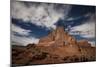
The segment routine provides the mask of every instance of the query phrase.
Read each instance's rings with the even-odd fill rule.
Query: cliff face
[[[66,54],[66,52],[70,54],[79,54],[82,52],[80,51],[81,49],[79,48],[84,47],[90,47],[91,49],[91,44],[88,43],[88,41],[84,40],[77,41],[74,37],[68,34],[68,32],[65,32],[63,27],[57,27],[57,29],[52,31],[49,35],[40,39],[39,44],[35,45],[41,47],[52,47],[52,49],[48,51],[50,51],[54,48],[57,49],[53,51],[55,52],[53,53],[58,54],[61,52],[62,52],[62,55]]]
[[[38,46],[60,46],[69,45],[73,45],[77,44],[77,42],[74,37],[70,36],[67,32],[65,32],[63,27],[58,27],[56,30],[52,31],[49,35],[45,37],[40,39]]]

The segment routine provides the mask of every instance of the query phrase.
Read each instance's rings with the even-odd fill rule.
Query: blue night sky
[[[24,45],[24,46],[28,44],[29,43],[38,43],[39,39],[49,34],[52,30],[56,29],[57,26],[64,26],[66,32],[67,32],[71,35],[75,36],[75,37],[77,40],[84,39],[88,40],[90,43],[94,44],[93,46],[95,46],[95,31],[96,17],[96,7],[94,6],[79,5],[63,4],[47,3],[30,2],[21,2],[19,1],[15,2],[16,1],[12,2],[11,7],[11,24],[12,24],[11,26],[12,32],[11,36],[12,40],[12,44],[19,45]]]

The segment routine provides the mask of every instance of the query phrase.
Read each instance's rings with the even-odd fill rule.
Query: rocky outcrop
[[[28,44],[26,47],[29,49],[35,47],[37,45],[35,44]]]
[[[65,32],[63,27],[58,27],[57,29],[51,32],[48,36],[41,38],[38,45],[36,46],[58,46],[71,45],[75,45],[76,44],[77,46],[77,42],[74,37],[70,36],[67,32]]]
[[[91,47],[91,44],[87,42],[89,41],[84,40],[80,40],[79,42],[78,40],[78,45],[81,47]]]

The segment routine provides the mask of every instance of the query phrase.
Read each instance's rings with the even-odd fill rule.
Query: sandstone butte
[[[57,29],[52,31],[53,32],[50,32],[47,36],[40,38],[39,43],[37,44],[29,44],[25,47],[24,48],[20,47],[13,48],[12,53],[12,63],[15,64],[21,64],[25,65],[34,64],[47,64],[58,63],[73,62],[78,62],[91,61],[95,61],[96,59],[96,47],[92,47],[90,43],[87,42],[89,41],[83,40],[77,41],[74,37],[68,34],[68,32],[65,32],[63,27],[59,26],[61,27],[57,27]],[[20,59],[15,59],[17,58],[22,58]]]

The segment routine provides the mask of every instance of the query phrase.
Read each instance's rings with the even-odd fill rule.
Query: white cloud
[[[92,47],[96,47],[96,45],[95,41],[89,41],[89,43],[90,43]]]
[[[89,16],[91,17],[86,21],[84,22],[85,23],[77,26],[72,27],[70,31],[70,34],[75,35],[80,35],[85,38],[95,38],[95,24],[96,22],[94,17],[95,15],[94,14]]]
[[[27,30],[13,24],[11,26],[11,33],[12,31],[11,35],[12,45],[20,45],[25,46],[30,43],[32,43],[37,44],[39,40],[39,39],[31,36],[30,38],[29,32],[30,34],[31,30]],[[13,33],[16,33],[20,35],[22,36],[18,36],[15,34]],[[27,36],[27,37],[26,38],[26,36]]]
[[[24,21],[31,21],[31,23],[41,26],[43,26],[44,28],[44,26],[48,28],[54,28],[55,30],[56,26],[54,24],[61,18],[62,18],[66,15],[67,15],[71,8],[71,6],[69,5],[60,5],[60,6],[56,4],[52,4],[38,3],[31,3],[31,5],[27,7],[26,3],[20,2],[15,2],[13,1],[11,5],[11,15],[13,18],[22,19]],[[27,4],[29,4],[28,1]]]
[[[13,24],[11,26],[11,31],[16,33],[20,35],[26,35],[26,36],[30,34],[28,33],[32,31],[31,30],[27,30],[20,27]]]
[[[79,35],[84,38],[89,39],[95,39],[95,26],[96,20],[95,22],[95,17],[94,16],[96,15],[90,15],[90,17],[87,21],[83,22],[85,23],[77,26],[72,27],[69,33],[69,34],[74,35]],[[89,43],[91,43],[91,46],[95,47],[96,46],[95,41],[88,40]]]
[[[76,20],[82,18],[80,16],[78,17],[70,17],[65,20],[70,21]]]
[[[32,37],[23,37],[17,36],[13,34],[11,35],[12,45],[14,45],[12,44],[25,46],[31,43],[38,44],[39,40],[39,39]]]
[[[92,38],[95,37],[95,23],[94,22],[91,22],[91,23],[86,23],[78,26],[72,27],[72,29],[71,32],[74,32],[75,34],[78,34],[81,35],[82,37],[85,37],[85,38]],[[76,32],[76,33],[75,32]]]

